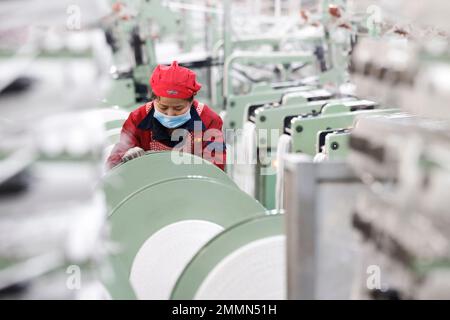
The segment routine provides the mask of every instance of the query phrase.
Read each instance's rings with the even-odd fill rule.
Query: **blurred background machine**
[[[441,1],[239,0],[146,1],[142,0],[54,1],[22,1],[2,1],[0,5],[0,248],[0,298],[13,299],[450,299],[450,205],[447,195],[450,188],[450,135],[448,111],[450,74],[447,12],[450,7]],[[213,108],[223,118],[228,157],[226,173],[196,156],[166,152],[149,153],[106,172],[103,166],[130,112],[150,99],[149,75],[157,64],[169,64],[173,59],[197,72],[203,87],[197,99]]]
[[[444,3],[426,3],[399,1],[355,1],[353,8],[357,10],[365,9],[373,15],[367,27],[368,34],[360,34],[352,55],[351,72],[358,96],[374,99],[381,104],[399,107],[401,112],[396,114],[383,114],[356,118],[352,131],[342,131],[346,138],[347,157],[345,163],[338,162],[315,164],[312,160],[290,155],[286,159],[286,179],[288,234],[288,281],[290,298],[318,298],[329,297],[334,288],[344,288],[333,282],[323,282],[329,275],[330,269],[344,262],[344,268],[339,269],[343,279],[351,276],[353,283],[341,298],[370,299],[449,299],[449,260],[450,245],[449,204],[446,195],[448,188],[448,156],[449,130],[445,99],[448,79],[448,24],[439,19],[440,13],[448,9]],[[343,225],[339,229],[345,234],[330,239],[330,224],[337,223],[337,219],[344,219]],[[334,256],[338,247],[348,253]],[[342,144],[336,141],[333,149],[339,149]],[[331,188],[336,188],[330,196],[325,193]],[[340,201],[333,201],[333,196],[340,196]],[[345,239],[350,242],[343,246]]]
[[[88,28],[83,32],[68,32],[66,28],[67,10],[71,13],[71,2],[63,1],[51,4],[45,1],[29,2],[4,1],[0,6],[2,14],[1,37],[1,58],[0,103],[1,107],[0,180],[0,224],[1,234],[0,257],[0,297],[10,299],[84,299],[99,299],[105,297],[105,292],[97,279],[104,266],[104,258],[107,254],[106,207],[102,192],[95,191],[97,182],[102,173],[100,163],[104,141],[103,118],[89,115],[90,110],[96,108],[110,81],[108,70],[110,62],[110,52],[102,32],[93,28]],[[85,10],[84,21],[87,25],[95,24],[107,10],[98,3],[80,1],[77,8]]]

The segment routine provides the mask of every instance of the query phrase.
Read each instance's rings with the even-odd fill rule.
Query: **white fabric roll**
[[[279,235],[255,241],[243,246],[226,257],[217,265],[213,269],[208,275],[201,285],[193,299],[236,300],[277,300],[286,299],[287,295],[286,276],[285,235]]]
[[[160,299],[165,300],[169,299],[173,288],[178,278],[186,266],[197,252],[211,239],[223,230],[223,227],[211,222],[199,220],[186,220],[171,224],[163,228],[150,237],[140,248],[133,262],[130,275],[130,281],[133,288],[138,299]]]

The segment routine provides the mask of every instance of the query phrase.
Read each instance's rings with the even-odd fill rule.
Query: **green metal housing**
[[[380,109],[378,110],[368,110],[351,112],[324,114],[320,116],[312,116],[305,118],[297,118],[292,120],[291,125],[291,133],[293,145],[293,152],[298,153],[304,153],[313,156],[316,154],[317,146],[317,133],[324,130],[348,128],[352,126],[355,118],[359,116],[370,115],[386,114],[398,112],[398,109]]]

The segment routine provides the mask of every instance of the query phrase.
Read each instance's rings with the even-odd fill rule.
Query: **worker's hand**
[[[145,152],[142,148],[138,147],[135,147],[131,148],[126,152],[122,158],[122,162],[126,162],[133,159],[144,155],[145,153]]]

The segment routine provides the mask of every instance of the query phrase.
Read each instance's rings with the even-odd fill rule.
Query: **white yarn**
[[[317,163],[319,162],[323,162],[327,160],[328,158],[327,154],[326,154],[322,152],[318,153],[314,156],[313,162]]]
[[[219,115],[222,120],[224,121],[226,116],[226,112],[227,111],[224,110],[220,111]]]
[[[235,176],[236,182],[241,189],[242,190],[252,196],[255,196],[255,180],[256,150],[256,127],[254,123],[250,122],[246,122],[243,127],[242,136],[237,142],[237,162]]]
[[[243,128],[243,138],[244,144],[243,146],[244,150],[244,154],[245,164],[250,164],[248,165],[256,164],[256,138],[257,140],[256,133],[256,126],[254,123],[250,122],[245,122]]]
[[[284,209],[284,156],[292,151],[292,139],[290,135],[284,134],[280,136],[277,147],[277,161],[276,184],[276,190],[275,203],[275,207],[278,212],[282,212]]]

